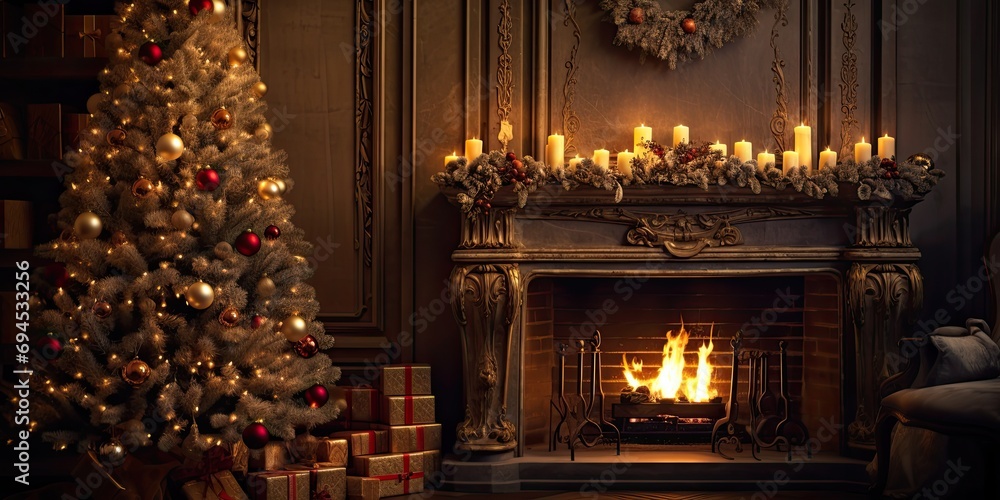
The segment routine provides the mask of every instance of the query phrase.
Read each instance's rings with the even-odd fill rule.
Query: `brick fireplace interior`
[[[740,329],[744,331],[744,349],[762,349],[777,352],[781,341],[787,342],[788,388],[794,417],[800,418],[812,436],[822,420],[843,422],[842,385],[842,287],[837,275],[822,273],[811,274],[696,278],[539,277],[529,282],[524,312],[522,414],[522,453],[548,452],[550,436],[550,416],[559,421],[549,403],[558,392],[559,343],[571,345],[566,361],[564,389],[569,405],[578,404],[576,340],[589,339],[597,328],[602,336],[601,384],[607,399],[602,410],[608,420],[613,421],[612,404],[619,402],[621,390],[627,385],[622,366],[624,357],[629,362],[642,361],[644,378],[654,377],[661,366],[667,331],[678,333],[683,325],[690,336],[684,351],[685,375],[693,375],[697,368],[699,347],[708,344],[711,335],[713,350],[708,359],[714,367],[711,386],[725,404],[729,394],[733,351],[730,341]],[[779,390],[779,366],[777,354],[769,359],[770,392],[776,396]],[[709,435],[695,433],[685,443],[709,449]],[[748,386],[745,365],[737,388],[741,403],[746,400]],[[822,442],[821,450],[840,451],[842,436]],[[622,446],[636,445],[640,440],[626,433]],[[590,369],[584,371],[584,389],[590,390]],[[559,444],[555,453],[565,453],[566,444]],[[640,442],[645,450],[651,442],[646,438]],[[667,438],[662,444],[678,442]]]

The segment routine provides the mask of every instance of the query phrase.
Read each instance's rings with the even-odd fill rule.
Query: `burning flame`
[[[647,379],[643,377],[643,366],[641,360],[633,359],[630,365],[624,353],[622,364],[624,377],[631,387],[648,386],[653,399],[676,399],[682,395],[690,402],[705,402],[717,397],[717,391],[711,385],[714,368],[708,359],[714,348],[712,340],[714,333],[714,323],[711,327],[708,344],[703,343],[698,349],[698,364],[694,376],[685,372],[686,364],[684,354],[690,335],[682,323],[679,332],[675,335],[671,330],[666,333],[666,342],[663,347],[662,364],[655,378]]]

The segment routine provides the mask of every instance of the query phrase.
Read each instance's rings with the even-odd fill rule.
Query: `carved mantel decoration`
[[[521,336],[528,282],[539,276],[737,277],[751,275],[834,275],[838,282],[842,304],[840,353],[844,391],[841,421],[846,423],[848,446],[870,448],[879,383],[894,372],[889,354],[910,329],[922,304],[922,278],[916,264],[921,255],[908,236],[910,209],[921,197],[871,202],[855,196],[817,200],[802,193],[766,188],[754,195],[734,186],[720,186],[709,192],[690,186],[639,186],[628,190],[620,201],[599,188],[583,187],[569,191],[546,185],[521,209],[518,197],[509,186],[496,192],[490,212],[455,213],[462,225],[462,240],[452,255],[455,265],[451,280],[454,313],[462,331],[466,419],[458,428],[459,447],[479,454],[518,450],[521,395],[526,380],[521,377]],[[464,191],[454,187],[441,188],[456,207]]]

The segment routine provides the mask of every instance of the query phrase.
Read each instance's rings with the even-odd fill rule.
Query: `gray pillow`
[[[1000,347],[980,328],[970,325],[969,334],[960,336],[936,335],[932,334],[927,337],[928,341],[922,346],[920,367],[912,388],[920,388],[955,383],[996,378],[1000,375]]]

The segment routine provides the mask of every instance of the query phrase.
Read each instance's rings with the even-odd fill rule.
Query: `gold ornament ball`
[[[283,195],[285,194],[287,187],[286,183],[284,180],[280,179],[272,179],[273,182],[278,185],[280,194]]]
[[[276,286],[272,279],[268,277],[262,277],[258,282],[256,287],[256,291],[259,296],[265,298],[271,297],[276,291]]]
[[[248,58],[248,53],[242,46],[238,46],[231,49],[228,54],[228,62],[231,67],[237,67],[241,65],[246,62]]]
[[[124,145],[127,137],[127,134],[125,130],[119,127],[112,130],[108,132],[106,136],[106,140],[109,145],[116,147],[120,147]]]
[[[111,241],[111,245],[115,248],[121,247],[127,243],[127,238],[125,234],[121,231],[115,231],[112,235]]]
[[[219,108],[213,112],[210,119],[213,126],[218,130],[226,130],[232,127],[233,123],[233,118],[232,113],[224,108]]]
[[[258,194],[262,199],[267,200],[280,197],[281,195],[281,190],[279,185],[272,179],[266,179],[259,182],[258,187]]]
[[[97,301],[92,308],[93,314],[99,318],[104,319],[110,316],[113,312],[112,307],[108,302],[102,301]]]
[[[182,118],[181,123],[181,129],[191,129],[195,127],[198,122],[197,117],[191,114],[187,114]]]
[[[145,298],[139,301],[139,310],[148,315],[152,314],[156,311],[157,305],[153,299],[149,298]]]
[[[132,189],[132,194],[137,198],[141,199],[145,198],[151,194],[155,188],[154,184],[149,180],[144,178],[140,178],[133,184]]]
[[[116,438],[112,438],[101,444],[98,449],[98,456],[101,462],[114,466],[119,466],[123,464],[127,454],[127,450],[121,441]]]
[[[285,319],[282,323],[281,328],[281,332],[289,342],[297,342],[303,338],[308,334],[308,326],[305,320],[299,316],[293,315]]]
[[[266,84],[262,82],[258,82],[253,85],[252,90],[253,94],[258,98],[263,98],[267,94],[268,88]]]
[[[181,209],[174,212],[171,218],[172,225],[177,229],[183,231],[192,227],[195,221],[194,217],[188,212],[185,210]]]
[[[121,376],[125,381],[134,387],[141,385],[151,376],[151,370],[147,363],[137,359],[134,359],[122,367]]]
[[[226,259],[232,256],[233,250],[232,245],[227,242],[219,242],[214,248],[214,252],[217,257],[221,259]]]
[[[86,104],[87,109],[90,114],[97,114],[100,112],[100,108],[107,102],[109,98],[107,94],[101,93],[96,93],[89,98]]]
[[[92,212],[84,212],[77,217],[74,224],[74,230],[78,237],[82,239],[94,239],[100,236],[103,229],[103,225],[100,218]]]
[[[240,313],[236,308],[232,307],[228,307],[221,312],[219,318],[219,322],[224,326],[228,328],[232,328],[238,324],[240,319]]]
[[[682,28],[685,33],[690,34],[694,34],[697,28],[695,19],[688,17],[690,18],[685,18],[682,22]]]
[[[223,0],[213,0],[213,10],[211,15],[209,19],[211,23],[216,23],[220,22],[225,21],[228,15],[226,7],[226,2]]]
[[[188,287],[185,293],[185,297],[189,305],[194,308],[200,310],[204,310],[211,306],[214,301],[215,296],[212,286],[204,282],[196,282]]]
[[[273,130],[269,123],[265,122],[259,126],[255,132],[255,137],[260,141],[265,141],[271,138],[273,134]]]
[[[105,47],[108,53],[113,53],[123,46],[124,41],[122,35],[119,33],[115,32],[108,34],[105,38]]]
[[[113,90],[112,95],[113,99],[117,100],[121,99],[127,95],[130,89],[128,85],[123,83],[119,85]]]
[[[184,153],[184,142],[180,137],[172,133],[168,133],[160,137],[156,144],[157,156],[161,159],[167,161],[172,161],[177,159]]]

